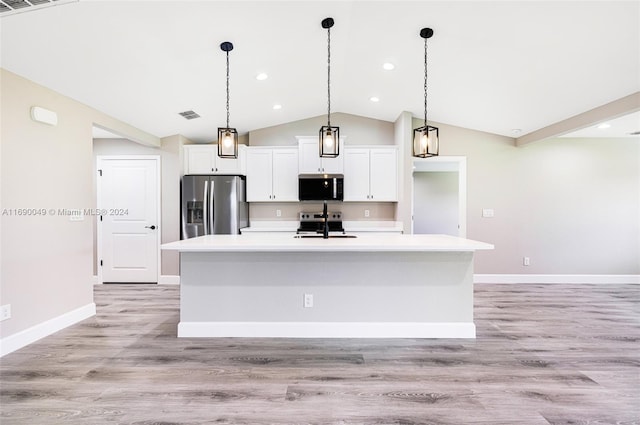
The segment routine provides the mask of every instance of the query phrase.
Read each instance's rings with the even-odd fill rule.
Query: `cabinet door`
[[[394,148],[371,148],[369,160],[370,167],[369,171],[370,191],[370,196],[369,200],[374,201],[398,201],[397,188],[397,150]]]
[[[216,146],[212,145],[199,146],[193,145],[184,146],[185,160],[185,174],[212,174],[215,170],[215,166]]]
[[[319,156],[318,140],[316,139],[307,139],[299,141],[299,164],[298,166],[300,174],[317,174],[322,172],[321,158]]]
[[[340,140],[340,146],[339,155],[334,158],[321,158],[321,168],[323,173],[332,174],[344,174],[344,140]],[[316,149],[317,151],[317,144]]]
[[[344,151],[344,201],[369,201],[369,149],[359,148],[351,148]]]
[[[298,149],[273,149],[273,173],[272,171],[273,180],[272,184],[273,190],[272,200],[276,202],[298,202]]]
[[[255,148],[257,149],[248,148],[246,152],[247,170],[246,196],[248,202],[266,202],[271,201],[272,195],[272,149]]]
[[[228,174],[235,175],[242,174],[241,165],[242,156],[245,154],[245,151],[239,147],[238,154],[238,158],[220,158],[217,154],[217,146],[216,144],[215,157],[216,162],[215,165],[215,174]]]

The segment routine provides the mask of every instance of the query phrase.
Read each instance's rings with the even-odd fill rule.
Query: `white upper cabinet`
[[[206,145],[184,145],[184,174],[222,174],[245,175],[245,145],[239,145],[238,154],[238,158],[220,158],[217,154],[217,145],[208,144]]]
[[[247,202],[298,202],[298,149],[294,148],[249,147],[246,152],[247,170]]]
[[[362,147],[346,148],[344,152],[344,201],[369,202],[394,202],[398,200],[398,179],[397,148],[393,146],[377,147],[366,148]]]
[[[298,149],[292,148],[285,148],[281,149],[273,149],[272,156],[273,171],[272,174],[273,200],[277,202],[286,202],[293,201],[297,202],[299,200],[298,189]]]
[[[299,144],[299,174],[343,174],[344,168],[344,138],[340,138],[340,151],[338,156],[334,158],[321,158],[319,155],[319,147],[318,136],[313,137],[297,137]]]

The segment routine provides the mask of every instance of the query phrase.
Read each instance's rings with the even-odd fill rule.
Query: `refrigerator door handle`
[[[210,233],[213,234],[215,233],[215,229],[214,224],[215,220],[214,205],[214,181],[212,180],[211,179],[209,203],[210,213]]]
[[[203,213],[204,233],[205,235],[209,234],[209,213],[207,200],[208,194],[208,180],[205,180],[204,184],[203,203]]]

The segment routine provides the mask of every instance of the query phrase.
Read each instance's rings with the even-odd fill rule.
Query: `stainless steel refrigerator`
[[[182,177],[181,196],[181,239],[185,239],[210,234],[238,234],[240,228],[248,226],[249,207],[246,201],[245,183],[245,177],[241,176],[223,175],[210,176],[204,175],[186,175]]]

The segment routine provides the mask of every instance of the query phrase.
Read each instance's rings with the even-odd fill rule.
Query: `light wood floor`
[[[173,286],[98,285],[94,287],[98,315],[0,359],[0,418],[1,425],[18,424],[386,424],[640,424],[640,285],[493,285],[476,285],[477,340],[273,339],[176,339],[179,289]]]

